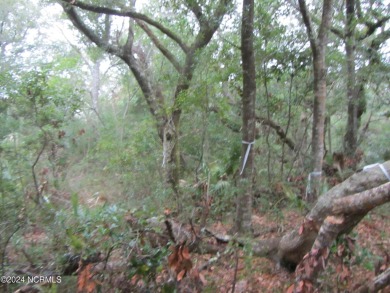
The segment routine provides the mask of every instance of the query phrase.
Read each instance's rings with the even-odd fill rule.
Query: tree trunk
[[[91,93],[92,107],[96,114],[98,115],[100,114],[99,107],[99,102],[100,82],[100,68],[101,60],[100,58],[95,61],[94,62],[90,67],[92,80],[91,81]]]
[[[254,0],[243,0],[243,6],[241,40],[242,67],[243,73],[242,117],[243,121],[242,132],[242,141],[240,181],[240,193],[237,199],[237,215],[235,223],[235,228],[237,232],[244,233],[249,233],[252,227],[251,222],[252,211],[253,163],[254,154],[253,149],[253,145],[255,138],[255,124],[256,120],[255,111],[256,89],[255,70],[255,62],[253,46],[253,32],[254,10]]]
[[[312,160],[311,169],[313,170],[310,177],[312,189],[308,190],[307,199],[312,202],[318,195],[320,187],[322,169],[324,152],[324,135],[326,111],[325,107],[326,97],[326,78],[325,55],[325,48],[323,47],[318,53],[319,57],[314,57],[313,67],[314,71],[314,98],[313,115],[312,138]]]
[[[382,273],[376,277],[370,282],[369,283],[364,285],[357,289],[356,293],[378,292],[382,289],[388,288],[388,287],[390,283],[390,267],[389,267]]]
[[[389,180],[379,167],[374,167],[356,173],[342,183],[334,187],[320,197],[313,208],[305,218],[302,224],[294,230],[288,233],[281,238],[278,248],[278,259],[282,264],[290,267],[294,267],[302,260],[304,255],[310,250],[317,236],[319,230],[327,216],[337,212],[337,205],[341,205],[337,201],[350,195],[361,193],[362,191],[369,190],[384,184]],[[368,211],[361,213],[353,212],[353,217],[342,230],[341,233],[348,233],[365,215]],[[383,166],[389,174],[390,170],[390,160],[383,164]],[[370,208],[378,204],[371,204]],[[370,207],[367,204],[366,208]]]
[[[310,201],[314,200],[318,195],[320,186],[324,151],[324,127],[326,111],[326,68],[325,55],[332,12],[333,0],[324,0],[322,11],[322,18],[317,37],[315,36],[311,19],[306,4],[305,0],[299,0],[299,7],[307,32],[310,43],[313,58],[314,90],[313,116],[312,137],[312,156],[311,169],[312,171],[309,176],[307,199]]]
[[[332,210],[331,215],[327,216],[322,224],[314,243],[309,253],[305,255],[302,261],[296,269],[297,278],[296,279],[296,288],[305,286],[308,290],[304,292],[314,292],[314,285],[318,275],[325,267],[330,251],[331,246],[339,235],[351,230],[360,220],[366,214],[375,207],[390,201],[390,181],[380,186],[360,193],[337,199],[332,202]]]
[[[180,95],[188,89],[197,65],[197,56],[209,43],[230,7],[232,0],[220,0],[209,15],[205,15],[203,8],[195,1],[189,1],[184,4],[192,11],[198,22],[199,28],[191,45],[186,44],[187,37],[183,34],[182,38],[161,23],[133,10],[126,12],[112,8],[88,4],[81,1],[63,0],[61,4],[65,12],[74,25],[78,29],[91,41],[104,51],[120,58],[128,65],[142,91],[150,112],[156,120],[158,134],[163,143],[163,163],[166,182],[170,183],[177,198],[179,200],[180,159],[179,140],[179,132],[181,109]],[[134,34],[133,27],[136,23],[147,35],[151,41],[163,56],[168,60],[179,75],[173,100],[172,113],[167,113],[166,109],[169,108],[166,103],[165,98],[159,84],[154,81],[148,58],[144,54],[142,47],[134,44]],[[102,37],[88,25],[86,21],[81,18],[75,7],[94,13],[108,16],[112,15],[129,18],[129,25],[127,39],[125,45],[119,45],[115,39],[110,40],[110,27],[106,25],[106,32]],[[184,64],[164,46],[157,35],[148,26],[156,28],[183,51],[185,58]],[[133,8],[136,1],[131,1]]]
[[[180,173],[180,160],[179,137],[180,111],[177,110],[173,112],[172,117],[169,117],[163,128],[163,163],[162,163],[165,175],[165,179],[171,186],[173,191],[176,198],[177,205],[178,211],[182,210],[179,187]]]
[[[342,234],[350,232],[364,217],[368,212],[374,208],[390,201],[390,182],[385,173],[390,173],[390,161],[386,161],[382,166],[385,172],[378,165],[367,168],[356,173],[342,183],[334,187],[320,197],[313,208],[306,216],[298,225],[295,229],[288,232],[283,236],[269,239],[253,240],[251,244],[254,255],[269,258],[277,261],[283,266],[292,270],[304,259],[307,253],[314,249],[314,251],[328,247],[333,240]],[[173,237],[176,243],[189,243],[191,249],[203,253],[215,253],[224,247],[210,245],[201,241],[202,238],[194,231],[200,231],[191,224],[176,223],[169,219]],[[218,243],[227,243],[233,239],[231,236],[219,235],[210,229],[205,229],[197,233],[205,233],[207,237],[214,237]],[[165,224],[155,219],[149,219],[149,225],[159,227],[159,231],[163,230]],[[247,239],[233,238],[235,242],[244,245]],[[321,254],[312,253],[312,256],[321,257]],[[128,222],[137,223],[133,219]]]
[[[355,0],[346,0],[346,21],[345,44],[346,54],[347,76],[347,90],[348,112],[348,116],[346,129],[346,133],[344,139],[344,151],[348,156],[352,156],[355,153],[357,146],[358,118],[358,97],[355,84],[355,27]]]

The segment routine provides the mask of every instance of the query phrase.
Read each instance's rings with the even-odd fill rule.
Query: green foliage
[[[148,284],[156,281],[157,274],[161,272],[166,264],[166,259],[170,251],[165,247],[156,249],[146,246],[143,247],[143,251],[144,257],[134,256],[130,259],[129,279],[137,275],[142,277]]]
[[[57,233],[57,240],[61,238],[64,247],[68,247],[69,251],[77,254],[81,254],[84,258],[101,253],[106,253],[121,242],[126,236],[125,231],[127,230],[123,219],[125,211],[116,205],[106,205],[90,209],[79,205],[75,203],[77,211],[77,216],[68,217],[69,210],[61,210],[56,213],[52,229]]]
[[[81,254],[85,258],[98,253],[107,256],[112,249],[120,248],[122,253],[129,261],[128,277],[141,276],[145,283],[152,283],[150,290],[174,291],[169,285],[157,287],[155,278],[166,264],[167,248],[154,246],[145,242],[139,231],[132,230],[126,223],[127,211],[131,210],[139,222],[140,230],[147,229],[149,218],[162,214],[164,208],[172,208],[172,191],[164,179],[162,164],[162,144],[156,129],[156,122],[135,79],[126,66],[117,64],[116,57],[107,58],[104,51],[87,43],[86,38],[69,37],[73,45],[65,44],[52,35],[41,44],[48,23],[41,18],[37,31],[38,11],[32,1],[17,1],[0,2],[1,40],[0,75],[0,256],[10,244],[19,251],[29,242],[22,236],[31,232],[33,225],[40,227],[49,237],[44,244],[30,247],[27,251],[39,265],[52,251],[56,259],[68,252]],[[197,63],[189,89],[180,93],[176,101],[172,99],[181,76],[135,23],[133,49],[145,53],[145,60],[138,59],[140,67],[149,78],[153,90],[159,90],[165,98],[160,101],[165,115],[179,108],[182,112],[178,134],[182,161],[181,179],[185,182],[180,189],[186,218],[191,211],[203,209],[204,199],[212,199],[207,221],[231,217],[235,207],[236,195],[242,191],[237,185],[237,173],[240,168],[241,144],[241,106],[242,76],[240,42],[240,9],[235,2],[209,46],[195,55]],[[311,54],[304,27],[293,19],[300,16],[285,1],[256,1],[255,42],[257,89],[257,115],[271,119],[299,147],[299,153],[289,149],[274,128],[257,121],[258,135],[255,146],[255,207],[262,212],[273,212],[279,219],[284,217],[281,207],[303,210],[307,209],[299,189],[304,183],[295,183],[289,179],[302,175],[310,158],[310,139],[313,103]],[[380,35],[382,28],[369,39],[357,44],[357,78],[364,77],[366,112],[362,117],[360,147],[365,153],[365,164],[381,161],[389,156],[388,58],[379,49],[372,64],[367,65],[373,39]],[[331,117],[331,141],[333,150],[341,149],[346,124],[345,73],[345,54],[342,40],[331,35],[327,56],[328,80],[327,114]],[[199,28],[190,7],[191,1],[150,1],[143,6],[146,14],[182,38],[185,43],[190,44]],[[86,17],[89,27],[100,37],[106,36],[110,25],[110,47],[126,43],[127,19],[122,23],[118,17],[107,18],[103,15],[79,11],[81,17]],[[383,4],[362,1],[363,19],[375,23],[387,10]],[[185,55],[176,43],[153,26],[149,26],[158,40],[183,64]],[[372,271],[374,256],[362,248],[358,253],[357,262]],[[125,10],[129,9],[129,2],[101,0],[85,2]],[[210,16],[217,1],[196,1],[206,19]],[[99,88],[92,88],[90,72],[92,64],[100,64]],[[99,109],[91,109],[90,93],[93,89],[99,92]],[[251,247],[244,246],[245,262],[249,271],[252,259]],[[337,10],[332,25],[344,27],[344,16]],[[44,198],[39,207],[30,202],[37,192]],[[277,182],[281,190],[275,191]]]

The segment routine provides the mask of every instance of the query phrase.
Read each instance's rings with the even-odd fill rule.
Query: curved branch
[[[199,4],[197,1],[187,1],[185,4],[193,13],[197,19],[199,23],[202,23],[203,19],[203,13]]]
[[[73,7],[77,7],[83,10],[89,11],[91,12],[112,15],[125,17],[129,17],[135,19],[141,20],[155,27],[159,30],[177,43],[184,52],[188,52],[189,48],[176,34],[158,22],[143,14],[132,11],[122,11],[110,8],[87,4],[79,1],[71,0],[60,0],[64,3],[70,4]]]
[[[385,25],[385,24],[389,19],[390,21],[390,16],[388,16],[380,19],[376,22],[375,23],[371,22],[366,22],[364,23],[367,28],[367,29],[366,33],[358,38],[359,41],[361,41],[374,34],[377,29]]]
[[[102,39],[85,25],[83,21],[80,18],[80,17],[74,8],[74,7],[65,4],[61,4],[65,12],[75,27],[100,48],[107,52],[122,58],[122,54],[119,49],[113,46],[109,45],[107,41]]]
[[[276,131],[276,133],[279,137],[292,151],[297,152],[298,150],[297,146],[295,144],[292,139],[288,137],[281,126],[271,119],[256,115],[256,121],[259,123],[270,127]],[[222,123],[225,125],[234,132],[236,133],[240,132],[241,128],[238,124],[231,121],[225,117],[221,116],[220,118]],[[215,113],[219,113],[219,109],[216,107],[210,107],[209,110],[210,111]]]
[[[122,59],[129,67],[137,81],[143,93],[148,105],[151,114],[156,117],[158,121],[161,120],[161,108],[160,103],[163,98],[160,94],[156,99],[154,96],[152,87],[148,77],[139,67],[139,65],[132,53],[132,45],[133,41],[132,38],[133,34],[131,26],[129,28],[128,39],[122,50],[118,48],[111,46],[88,28],[80,18],[75,8],[69,5],[63,4],[64,11],[77,29],[78,29],[94,43],[100,48],[111,54],[115,55]]]
[[[171,63],[180,74],[182,72],[182,68],[179,62],[171,52],[163,45],[153,33],[147,26],[145,23],[139,20],[136,20],[137,23],[144,31],[149,37],[155,45],[160,51]]]
[[[219,27],[222,21],[223,17],[227,12],[233,0],[220,0],[212,15],[209,20],[203,20],[203,18],[199,21],[200,29],[196,36],[194,41],[186,53],[185,63],[182,70],[182,78],[176,88],[174,96],[174,108],[176,108],[179,102],[177,98],[178,98],[181,93],[189,88],[193,75],[195,69],[198,62],[197,53],[202,49],[208,45],[212,37]],[[177,111],[177,112],[180,117],[180,111]]]
[[[316,39],[314,35],[311,19],[307,8],[306,1],[304,0],[299,0],[299,9],[301,13],[304,24],[306,28],[308,37],[313,51],[314,52],[317,45]]]
[[[366,213],[376,207],[390,201],[390,182],[389,182],[375,188],[367,190],[363,192],[354,194],[349,196],[337,199],[333,201],[333,208],[332,210],[333,214],[341,214],[362,213]]]
[[[272,120],[264,117],[257,116],[256,119],[258,122],[268,126],[274,129],[281,140],[292,150],[296,152],[298,151],[298,150],[294,142],[289,138],[285,132],[282,127]]]

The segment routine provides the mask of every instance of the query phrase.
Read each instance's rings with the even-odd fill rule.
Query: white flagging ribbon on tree
[[[308,177],[308,181],[306,189],[305,198],[307,201],[308,197],[308,196],[311,192],[311,181],[313,176],[320,176],[322,175],[322,171],[314,171],[310,173],[309,173]]]
[[[383,173],[387,178],[390,182],[390,176],[386,169],[383,165],[384,164],[379,163],[375,163],[375,164],[368,165],[364,167],[363,166],[363,171],[365,171],[371,168],[377,167],[377,166],[381,169]]]
[[[240,174],[241,176],[245,168],[249,154],[252,146],[255,142],[255,141],[250,142],[244,141],[242,141],[242,144],[246,144],[247,146],[247,148],[244,159],[241,171],[240,170]]]

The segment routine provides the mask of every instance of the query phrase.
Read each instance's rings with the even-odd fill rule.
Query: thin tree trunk
[[[312,153],[311,172],[309,176],[307,195],[307,198],[310,202],[316,199],[319,193],[321,179],[324,151],[324,127],[326,112],[326,68],[325,55],[332,12],[333,0],[324,0],[322,11],[322,18],[317,37],[315,35],[310,17],[305,0],[299,0],[299,7],[307,32],[310,43],[313,58],[314,88],[313,118],[312,135]]]
[[[91,66],[91,74],[92,78],[91,83],[91,93],[92,105],[93,109],[98,116],[100,114],[99,107],[99,102],[100,82],[100,66],[101,60],[99,57]]]
[[[243,233],[247,233],[251,232],[252,200],[253,157],[254,159],[253,145],[255,138],[255,124],[256,120],[255,111],[256,87],[255,72],[255,62],[253,46],[253,32],[254,10],[254,0],[243,0],[243,6],[241,40],[241,48],[243,76],[242,117],[243,121],[242,132],[242,160],[240,176],[240,183],[241,189],[237,199],[237,214],[235,224],[236,231]]]
[[[344,139],[344,150],[347,155],[351,156],[355,153],[357,146],[358,118],[358,96],[356,92],[355,79],[355,23],[355,0],[346,0],[346,22],[345,45],[346,54],[347,76],[347,90],[348,112],[348,116],[346,129],[346,133]]]

